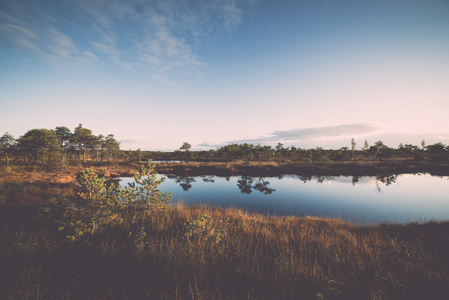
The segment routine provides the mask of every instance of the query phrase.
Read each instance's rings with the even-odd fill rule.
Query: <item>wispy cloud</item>
[[[195,146],[202,148],[206,148],[210,149],[213,148],[225,146],[228,143],[219,143],[221,144],[212,143],[205,141],[205,142],[198,144]]]
[[[332,126],[322,127],[309,128],[299,129],[295,129],[283,131],[273,131],[272,139],[291,140],[315,139],[317,138],[333,136],[338,136],[351,134],[355,135],[360,134],[364,134],[372,131],[377,128],[370,125],[364,124],[347,124],[343,125]]]
[[[245,7],[254,6],[254,1],[216,0],[186,0],[146,1],[134,0],[126,2],[118,0],[70,0],[61,5],[60,1],[52,0],[36,3],[23,0],[15,0],[0,6],[0,36],[2,40],[47,61],[60,65],[82,63],[87,65],[102,62],[115,64],[132,71],[144,71],[152,73],[155,78],[166,78],[172,74],[200,74],[206,66],[197,55],[198,49],[235,29],[240,23],[243,17]]]
[[[7,11],[3,10],[0,11],[0,36],[2,43],[6,43],[23,51],[29,55],[39,58],[47,62],[63,66],[75,66],[81,63],[91,63],[95,55],[87,50],[81,51],[75,44],[74,40],[67,34],[57,28],[58,24],[52,16],[46,12],[33,7],[33,5],[28,6],[20,5],[20,1],[15,5],[11,5]]]
[[[351,135],[365,134],[371,132],[377,128],[371,125],[363,124],[345,124],[343,125],[331,126],[323,127],[307,128],[287,130],[283,131],[278,130],[273,132],[271,135],[259,137],[254,139],[248,139],[226,142],[229,143],[248,143],[252,144],[265,143],[279,142],[284,141],[300,141],[313,139],[317,139],[325,137],[338,137],[342,136]]]
[[[206,141],[195,146],[205,148],[210,148],[221,147],[228,144],[239,144],[243,143],[254,144],[274,144],[279,142],[290,143],[301,143],[305,141],[315,141],[324,138],[345,138],[348,136],[355,137],[362,134],[366,135],[371,133],[378,128],[374,126],[365,124],[345,124],[333,126],[296,129],[282,131],[278,129],[269,135],[263,136],[257,138],[251,139],[232,140],[219,143],[211,143]]]
[[[243,144],[241,143],[268,145],[274,145],[279,142],[304,147],[310,147],[321,146],[336,149],[349,143],[351,138],[355,138],[360,149],[366,139],[371,146],[375,142],[381,140],[390,147],[398,147],[398,143],[420,145],[422,139],[424,139],[428,145],[440,142],[447,144],[449,143],[449,132],[434,133],[428,132],[417,133],[401,132],[379,132],[379,128],[375,126],[364,124],[345,124],[343,125],[296,129],[281,131],[278,130],[269,135],[251,139],[232,140],[219,143],[204,142],[195,146],[204,149],[209,149],[224,146],[228,144]]]

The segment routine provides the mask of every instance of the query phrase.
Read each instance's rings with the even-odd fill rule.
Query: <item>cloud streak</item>
[[[305,140],[318,139],[326,137],[338,137],[348,135],[352,135],[365,134],[371,132],[377,128],[370,125],[364,124],[345,124],[343,125],[331,126],[323,127],[307,128],[287,130],[283,131],[278,130],[273,132],[271,135],[261,137],[253,139],[248,139],[226,142],[229,143],[248,143],[252,144],[267,143],[286,141],[301,141]]]
[[[232,140],[217,144],[206,142],[196,145],[202,148],[209,148],[220,147],[229,144],[239,144],[243,143],[254,144],[271,144],[279,142],[301,142],[326,138],[336,138],[348,136],[356,136],[362,134],[367,134],[372,132],[378,128],[376,127],[365,124],[343,124],[343,125],[320,127],[285,130],[286,131],[277,130],[269,135],[251,139]]]
[[[313,128],[295,129],[284,131],[274,131],[272,139],[291,140],[316,139],[318,138],[339,136],[351,134],[355,135],[360,134],[364,134],[372,131],[376,128],[370,125],[362,124],[347,124],[343,125]]]
[[[91,65],[99,62],[112,63],[132,71],[145,71],[153,74],[155,78],[165,78],[175,74],[199,75],[206,66],[197,56],[197,50],[234,30],[240,24],[246,7],[255,5],[250,1],[220,0],[185,0],[147,1],[133,0],[125,3],[119,0],[72,0],[64,1],[48,0],[38,4],[23,0],[5,2],[0,7],[0,36],[2,41],[37,57],[58,65],[71,64],[80,64]]]
[[[440,142],[447,144],[449,143],[449,135],[448,131],[439,133],[431,132],[412,133],[406,132],[394,132],[384,133],[380,132],[377,127],[365,124],[345,124],[343,125],[296,129],[281,131],[278,130],[269,135],[253,139],[245,139],[228,141],[220,143],[216,143],[204,142],[195,146],[208,149],[224,146],[228,144],[243,144],[241,143],[268,145],[274,145],[279,142],[291,144],[303,147],[313,147],[318,145],[333,149],[341,147],[342,143],[349,143],[349,138],[356,138],[359,150],[362,146],[364,141],[368,141],[370,145],[377,141],[381,140],[390,147],[398,147],[398,143],[420,145],[423,138],[428,145]]]

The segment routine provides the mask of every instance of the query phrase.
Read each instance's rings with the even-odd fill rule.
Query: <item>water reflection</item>
[[[258,191],[266,195],[272,194],[272,193],[277,190],[269,187],[269,181],[265,181],[263,177],[259,177],[255,178],[247,176],[241,176],[239,180],[237,180],[237,185],[240,190],[242,194],[251,194],[253,190]]]
[[[211,183],[214,183],[215,181],[214,176],[201,176],[201,177],[203,181],[204,182],[209,183],[207,182]]]
[[[305,183],[312,180],[313,176],[299,176],[299,178],[301,181]]]
[[[242,194],[250,194],[252,193],[252,189],[253,179],[250,177],[246,176],[242,176],[237,182],[237,185],[240,190]]]
[[[267,181],[264,181],[263,177],[259,177],[259,181],[255,184],[253,185],[253,189],[258,191],[266,195],[272,194],[276,190],[272,188],[269,188],[268,185],[271,184]]]
[[[271,184],[263,177],[239,176],[237,182],[237,186],[242,194],[251,194],[254,190],[266,195],[270,195],[277,190],[268,186]],[[196,181],[195,177],[170,175],[165,175],[170,179],[181,186],[184,191],[189,191]],[[391,185],[397,181],[398,175],[392,174],[388,174],[386,175],[378,175],[374,177],[377,191],[381,192],[380,184],[387,186]],[[294,178],[297,178],[304,183],[314,181],[321,184],[327,181],[331,181],[335,180],[334,176],[316,176],[292,175],[288,175]],[[211,175],[198,176],[204,183],[215,183],[215,176]],[[353,186],[360,182],[361,176],[352,176],[351,182]],[[278,176],[278,180],[282,180],[285,176]],[[230,177],[225,177],[226,181],[230,181]]]
[[[288,175],[277,177],[269,177],[235,176],[228,177],[212,176],[199,176],[191,177],[162,175],[167,178],[160,186],[161,190],[174,193],[173,203],[181,201],[187,204],[205,204],[224,207],[236,207],[253,212],[257,212],[281,215],[316,216],[342,218],[358,224],[377,224],[384,221],[391,222],[423,222],[427,220],[444,220],[449,219],[449,200],[448,196],[449,186],[448,176],[432,176],[428,174],[385,174],[374,176],[310,176]],[[133,182],[133,178],[123,178],[119,184],[124,185]]]
[[[376,181],[383,183],[387,186],[392,184],[396,182],[398,175],[390,174],[392,175],[380,175],[376,176]]]
[[[379,175],[375,177],[377,190],[380,192],[381,192],[381,187],[380,189],[379,183],[383,183],[386,186],[388,186],[394,183],[396,183],[398,177],[399,176],[394,174],[390,174],[388,175]]]
[[[192,188],[192,183],[196,181],[194,177],[187,177],[171,175],[167,175],[167,176],[169,179],[173,179],[176,183],[180,184],[180,185],[184,191],[187,191]]]
[[[322,183],[326,180],[332,180],[335,178],[332,176],[316,176],[317,181],[318,183]]]

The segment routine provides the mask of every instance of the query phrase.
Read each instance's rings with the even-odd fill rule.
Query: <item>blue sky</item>
[[[73,130],[80,122],[96,134],[114,134],[124,149],[171,150],[179,148],[184,141],[190,142],[194,149],[207,149],[235,142],[276,145],[280,141],[286,146],[337,148],[349,145],[352,137],[360,148],[366,139],[371,144],[380,139],[393,148],[400,143],[420,144],[422,138],[429,144],[440,141],[449,145],[449,1],[316,1],[198,0],[186,1],[52,0],[0,0],[0,133],[9,132],[18,138],[31,128],[52,128],[66,126]]]

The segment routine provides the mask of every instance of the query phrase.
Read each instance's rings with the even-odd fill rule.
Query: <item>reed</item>
[[[0,211],[1,232],[0,261],[0,290],[2,299],[211,299],[317,299],[445,299],[449,291],[448,257],[449,245],[449,223],[365,226],[360,227],[341,220],[318,218],[281,217],[247,213],[241,210],[197,206],[191,207],[180,204],[144,212],[135,211],[127,213],[123,223],[111,227],[106,231],[71,242],[57,229],[57,224],[40,219],[39,208],[3,207]]]

